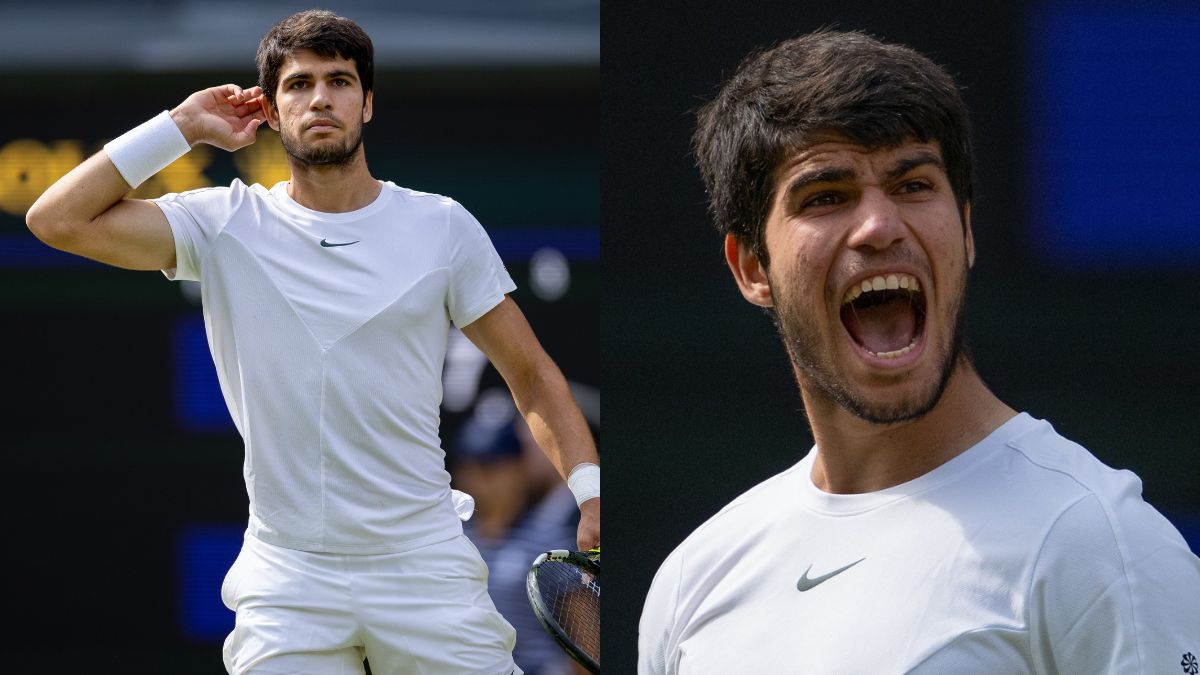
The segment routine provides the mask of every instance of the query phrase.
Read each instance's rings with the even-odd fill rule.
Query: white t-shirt
[[[1188,654],[1200,659],[1200,562],[1169,522],[1141,499],[1141,482],[1133,473],[1108,469],[1083,448],[1059,436],[1049,424],[1021,413],[971,449],[922,477],[872,494],[838,495],[821,492],[810,480],[816,448],[797,465],[746,492],[695,531],[663,563],[648,594],[640,626],[638,674],[821,673],[1024,674],[1163,674],[1187,672]]]
[[[249,497],[251,534],[270,543],[299,550],[348,553],[382,553],[411,549],[462,533],[454,508],[438,432],[442,369],[450,325],[466,326],[497,305],[515,287],[481,225],[453,199],[383,184],[377,200],[353,213],[322,213],[303,207],[288,196],[285,182],[268,189],[235,181],[230,186],[167,195],[155,201],[167,216],[175,238],[177,268],[165,272],[170,279],[200,280],[206,329],[222,392],[245,443],[244,473]]]

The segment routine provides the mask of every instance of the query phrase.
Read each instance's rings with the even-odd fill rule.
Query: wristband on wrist
[[[163,112],[104,145],[104,151],[128,184],[134,188],[188,152],[190,145],[168,111]]]
[[[581,463],[572,468],[568,476],[567,484],[574,495],[578,506],[590,499],[600,497],[600,467],[593,463]]]

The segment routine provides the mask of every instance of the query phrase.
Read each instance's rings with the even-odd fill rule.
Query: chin
[[[856,396],[852,406],[845,406],[850,413],[863,420],[873,424],[882,425],[896,424],[914,420],[925,416],[935,408],[941,397],[942,392],[938,382],[923,382],[919,389],[909,386],[899,387],[896,391],[872,392],[872,396]]]

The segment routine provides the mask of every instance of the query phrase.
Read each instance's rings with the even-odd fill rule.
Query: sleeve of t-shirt
[[[516,286],[483,228],[469,212],[456,202],[452,202],[448,215],[450,283],[447,300],[447,306],[450,317],[456,327],[462,328],[470,324],[499,304],[507,293],[515,290]]]
[[[1094,494],[1080,500],[1062,514],[1048,533],[1035,568],[1030,600],[1031,647],[1040,672],[1156,674],[1174,672],[1189,673],[1190,662],[1200,656],[1200,563],[1176,529],[1160,514],[1140,499],[1140,489],[1136,500],[1131,497],[1105,508]]]
[[[183,281],[199,281],[204,262],[216,237],[227,224],[232,214],[243,197],[246,187],[236,178],[229,187],[204,188],[180,193],[169,193],[152,201],[162,210],[170,225],[174,239],[176,258],[176,268],[162,270],[168,279]]]
[[[638,675],[666,675],[674,669],[671,655],[673,630],[682,572],[679,553],[675,553],[668,557],[656,574],[647,595],[639,625],[638,646]]]

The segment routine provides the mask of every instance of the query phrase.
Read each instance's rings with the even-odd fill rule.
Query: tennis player
[[[572,488],[581,510],[577,544],[584,550],[599,541],[599,472],[594,444],[561,374],[539,345],[521,312],[507,295],[515,287],[480,224],[456,201],[377,180],[368,171],[362,143],[363,126],[372,119],[373,49],[368,35],[353,22],[325,11],[307,11],[285,18],[264,36],[257,53],[260,87],[226,85],[206,89],[117,139],[51,186],[27,213],[33,233],[52,246],[119,267],[164,270],[168,278],[199,280],[209,341],[225,399],[246,445],[244,471],[251,509],[245,543],[222,588],[223,601],[236,612],[236,626],[224,645],[225,666],[230,673],[361,673],[366,656],[374,673],[520,674],[512,659],[514,632],[486,595],[486,567],[462,531],[460,518],[470,514],[469,498],[451,491],[438,436],[441,372],[450,326],[457,326],[486,354],[507,382],[537,441]],[[289,157],[291,178],[270,188],[239,183],[143,201],[123,198],[131,189],[201,142],[232,151],[251,144],[264,121],[279,132]]]
[[[1168,521],[1142,500],[1138,477],[1109,468],[1041,420],[1015,411],[987,390],[963,346],[963,308],[968,274],[976,255],[971,226],[973,154],[967,115],[954,82],[941,68],[912,50],[855,33],[823,31],[790,40],[748,57],[700,113],[693,144],[733,276],[745,299],[770,311],[791,360],[816,445],[797,465],[747,491],[695,531],[662,563],[648,595],[639,627],[640,675],[715,673],[1194,673],[1200,650],[1200,562]]]

